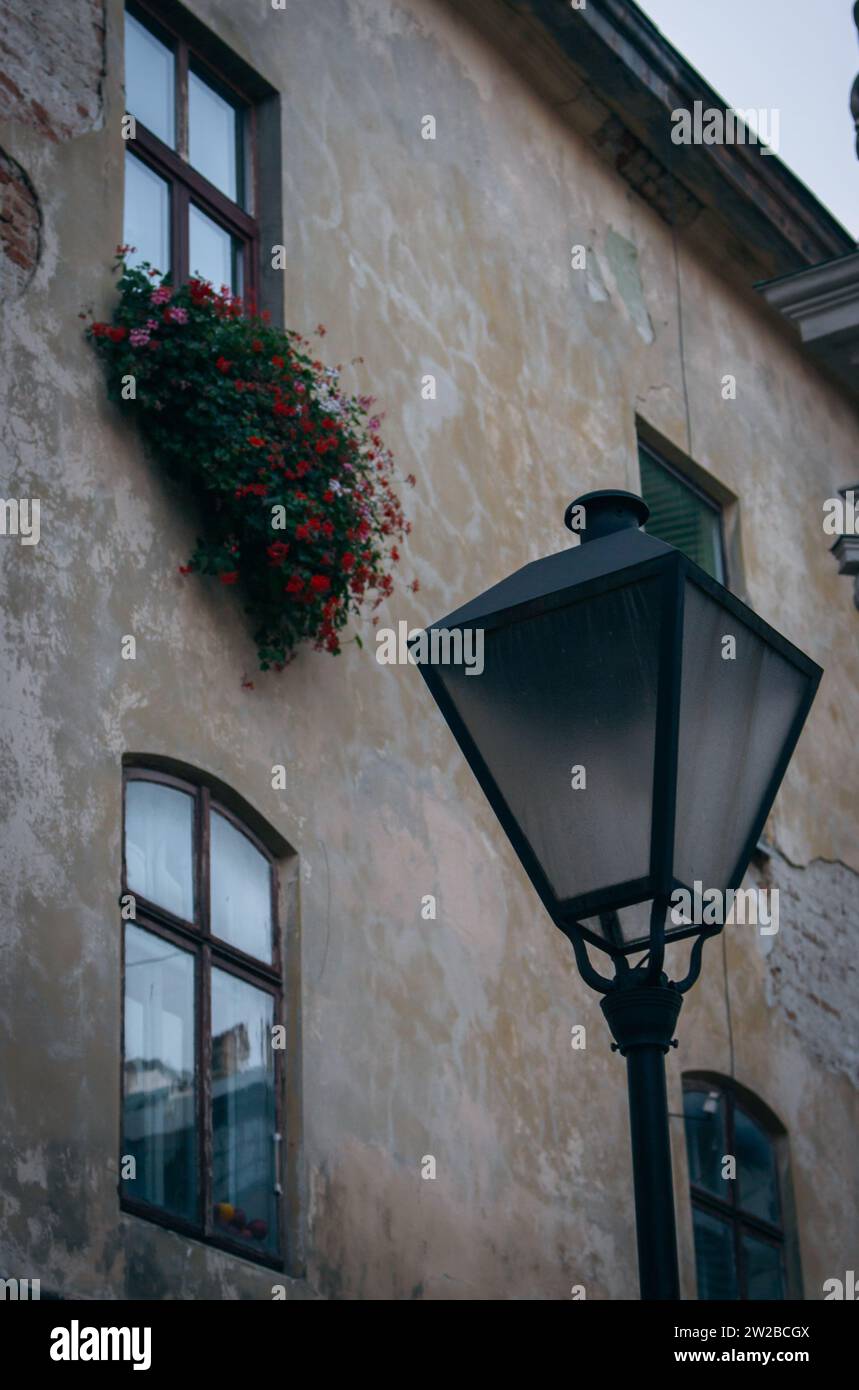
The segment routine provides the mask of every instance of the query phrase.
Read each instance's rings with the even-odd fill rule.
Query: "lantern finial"
[[[583,543],[602,538],[616,531],[641,527],[647,520],[650,514],[647,504],[635,494],[623,490],[605,489],[584,494],[569,504],[564,517],[566,527],[579,534]],[[578,508],[584,509],[585,525],[580,525]]]

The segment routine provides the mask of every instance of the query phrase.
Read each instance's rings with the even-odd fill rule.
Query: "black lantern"
[[[583,978],[604,995],[603,1010],[630,1072],[642,1297],[678,1297],[673,1217],[664,1210],[670,1179],[663,1054],[670,1044],[683,993],[698,975],[703,939],[721,928],[701,922],[701,913],[669,911],[680,889],[697,909],[704,891],[738,889],[807,716],[821,669],[677,549],[639,530],[650,514],[642,499],[623,491],[598,491],[582,497],[568,507],[565,521],[583,543],[526,566],[428,629],[430,651],[456,654],[455,634],[483,635],[483,665],[417,657],[423,676],[553,922],[571,940]],[[666,943],[696,935],[688,974],[676,984],[662,973]],[[588,945],[613,958],[615,977],[600,975],[589,959]],[[666,1167],[661,1202],[655,1199],[652,1163]],[[647,1193],[638,1191],[641,1161],[647,1169]],[[670,1223],[670,1243],[655,1226]],[[644,1195],[650,1208],[642,1229]]]

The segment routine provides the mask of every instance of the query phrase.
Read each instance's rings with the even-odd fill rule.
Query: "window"
[[[255,113],[253,105],[178,33],[165,26],[145,4],[128,4],[125,15],[125,78],[127,110],[135,122],[133,138],[128,139],[125,161],[125,213],[123,242],[136,248],[130,264],[146,261],[179,284],[193,274],[245,296],[256,293],[258,228],[251,207]]]
[[[699,1079],[684,1083],[684,1116],[690,1177],[698,1293],[699,1300],[754,1300],[787,1298],[783,1205],[774,1132],[751,1112],[753,1107],[727,1087]],[[736,1177],[722,1177],[725,1156],[736,1158]]]
[[[253,832],[204,787],[149,769],[127,769],[125,781],[123,894],[134,895],[133,918],[124,921],[124,1036],[122,1134],[122,1203],[126,1209],[267,1263],[280,1264],[280,1144],[281,1050],[273,1046],[273,1027],[283,1019],[277,879],[274,859]]]
[[[683,552],[720,583],[726,583],[721,506],[643,444],[639,442],[639,457],[642,495],[651,512],[645,531],[674,546]]]

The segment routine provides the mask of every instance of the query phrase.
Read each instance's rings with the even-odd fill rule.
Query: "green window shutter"
[[[708,501],[694,488],[662,464],[645,447],[639,446],[642,495],[651,512],[645,531],[678,548],[719,582],[725,583],[722,547],[721,514],[717,505]]]

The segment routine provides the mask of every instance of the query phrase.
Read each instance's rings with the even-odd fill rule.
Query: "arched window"
[[[735,1300],[784,1299],[791,1295],[793,1253],[785,1239],[785,1180],[783,1156],[784,1131],[768,1110],[749,1093],[724,1080],[698,1076],[684,1079],[684,1112],[693,1220],[698,1296],[700,1300]]]
[[[146,766],[125,770],[122,908],[124,980],[121,1190],[123,1208],[250,1257],[280,1265],[282,1248],[280,1203],[281,1059],[275,1028],[283,1022],[281,946],[276,858],[256,832],[208,787]]]

